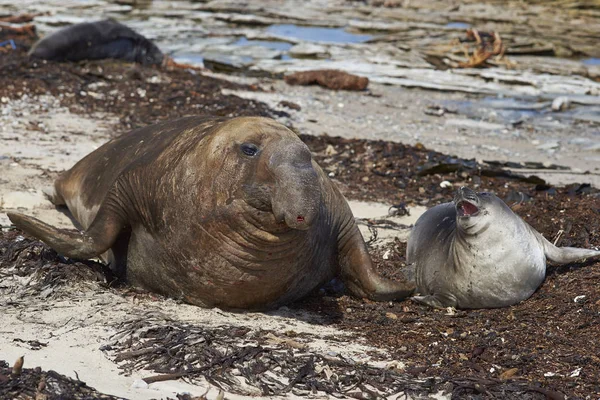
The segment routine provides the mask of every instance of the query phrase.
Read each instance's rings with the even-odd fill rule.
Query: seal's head
[[[492,214],[496,208],[500,206],[497,200],[499,200],[495,195],[485,192],[477,193],[469,188],[463,186],[457,192],[453,200],[456,209],[457,225],[461,230],[467,233],[476,233],[487,228],[491,222]],[[504,204],[501,200],[500,203]]]
[[[138,40],[134,49],[134,60],[139,63],[145,65],[164,65],[168,57],[166,57],[154,43],[144,38],[142,40]]]
[[[218,155],[219,164],[212,167],[222,169],[229,186],[228,193],[234,192],[228,197],[227,202],[240,198],[255,209],[272,213],[277,223],[284,224],[293,229],[306,230],[317,220],[322,203],[321,186],[318,175],[314,167],[311,152],[295,133],[271,119],[256,117],[241,117],[225,122],[218,127],[218,133],[211,138],[212,154]]]

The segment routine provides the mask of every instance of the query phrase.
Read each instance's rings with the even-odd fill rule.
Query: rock
[[[560,147],[560,143],[556,141],[550,141],[536,146],[537,149],[542,150],[552,150],[556,149]]]
[[[136,379],[131,386],[133,388],[146,389],[150,386],[144,380],[140,379]]]
[[[294,57],[301,58],[307,58],[311,57],[318,58],[328,58],[330,55],[325,46],[315,44],[307,43],[302,43],[296,45],[289,49],[289,54]]]
[[[554,99],[551,106],[552,110],[556,112],[561,111],[567,110],[570,106],[571,103],[568,97],[564,96],[561,96]]]
[[[354,90],[358,91],[367,89],[369,78],[351,74],[338,70],[313,70],[293,73],[284,77],[285,82],[291,85],[306,85],[317,84],[324,87],[335,90]]]
[[[278,105],[284,107],[294,110],[300,111],[301,110],[301,106],[299,104],[292,102],[284,100],[283,100],[279,102]]]
[[[512,368],[510,369],[509,369],[500,374],[500,379],[505,380],[510,378],[514,376],[518,372],[518,368]]]

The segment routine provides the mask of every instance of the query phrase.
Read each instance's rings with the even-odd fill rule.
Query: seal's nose
[[[475,191],[466,186],[462,186],[457,190],[457,195],[463,198],[472,199],[472,200],[477,199],[477,195]]]
[[[318,217],[321,203],[321,188],[318,175],[312,164],[312,156],[307,146],[299,140],[278,142],[278,148],[269,156],[269,167],[276,182],[272,199],[272,207],[274,214],[279,220],[283,220],[291,229],[308,230]]]

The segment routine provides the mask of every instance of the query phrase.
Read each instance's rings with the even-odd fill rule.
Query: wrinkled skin
[[[546,259],[558,264],[564,264],[600,255],[600,251],[555,246],[513,212],[502,200],[490,193],[477,193],[463,186],[458,192],[453,202],[439,205],[430,209],[418,219],[409,238],[407,250],[407,261],[414,265],[417,291],[420,295],[413,299],[437,308],[447,307],[464,308],[492,308],[510,306],[530,297],[543,282],[546,271]]]
[[[127,61],[140,63],[145,65],[160,64],[165,61],[165,57],[155,44],[126,26],[110,19],[98,21],[75,24],[59,30],[43,38],[34,45],[29,53],[31,57],[57,61],[70,61],[112,59],[121,59]]]
[[[77,232],[56,229],[36,219],[19,214],[8,214],[17,227],[39,238],[65,256],[85,259],[104,253],[103,258],[132,284],[201,306],[235,309],[268,309],[299,299],[339,274],[354,295],[377,300],[401,299],[410,295],[415,286],[383,279],[374,272],[366,247],[345,199],[312,158],[310,151],[292,131],[269,119],[248,117],[225,120],[188,117],[134,131],[113,140],[87,156],[57,180],[52,200],[56,204],[65,204],[85,231]]]

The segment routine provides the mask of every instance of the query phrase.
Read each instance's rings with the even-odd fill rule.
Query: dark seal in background
[[[59,30],[43,38],[34,45],[29,53],[32,57],[49,60],[60,61],[77,61],[84,60],[117,59],[133,62],[137,62],[146,65],[161,64],[165,56],[153,42],[124,25],[112,19],[98,21],[76,24]]]

